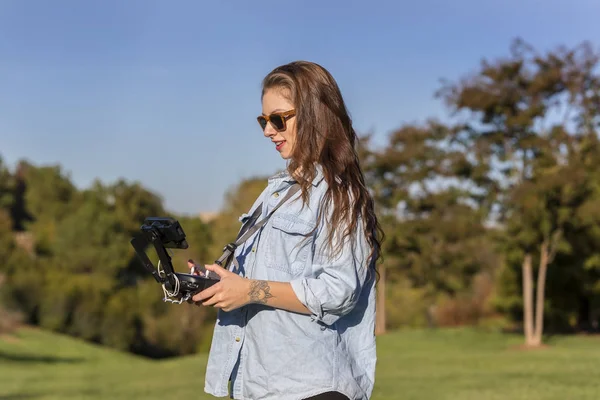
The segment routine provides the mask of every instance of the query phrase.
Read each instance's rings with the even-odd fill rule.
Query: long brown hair
[[[339,87],[331,74],[320,65],[305,61],[296,61],[276,68],[265,77],[262,84],[262,96],[268,89],[285,89],[296,109],[296,137],[292,155],[288,164],[288,171],[301,186],[303,202],[308,201],[309,189],[316,174],[316,163],[321,165],[328,188],[323,201],[324,208],[333,207],[329,214],[332,219],[326,222],[334,227],[342,226],[346,227],[334,250],[332,244],[337,233],[330,229],[327,239],[328,247],[338,254],[345,239],[354,233],[360,221],[371,249],[370,260],[374,269],[380,256],[380,250],[383,234],[375,213],[373,200],[366,186],[356,150],[357,137]]]

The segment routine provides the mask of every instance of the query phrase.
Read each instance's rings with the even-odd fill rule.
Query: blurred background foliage
[[[437,95],[448,106],[448,121],[430,121],[398,127],[383,146],[373,146],[368,135],[362,136],[359,146],[367,182],[376,200],[377,211],[386,234],[381,270],[378,333],[401,328],[476,325],[526,332],[526,343],[534,345],[541,332],[597,331],[600,314],[600,148],[598,136],[600,121],[600,79],[597,54],[589,43],[540,53],[521,40],[514,40],[505,59],[482,62],[474,72],[457,81],[443,83]],[[129,242],[147,216],[172,216],[180,221],[189,239],[190,249],[174,251],[174,267],[184,273],[188,257],[202,263],[215,261],[224,245],[236,237],[240,215],[246,212],[267,183],[264,176],[243,181],[227,193],[221,211],[211,219],[166,212],[161,197],[134,181],[96,182],[87,189],[78,189],[59,165],[36,165],[23,160],[12,170],[0,160],[0,316],[0,334],[25,323],[149,357],[168,357],[207,351],[216,314],[214,310],[187,305],[177,306],[162,302],[163,291],[139,263]]]

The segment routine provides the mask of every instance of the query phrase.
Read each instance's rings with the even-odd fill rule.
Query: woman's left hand
[[[225,311],[231,311],[250,303],[250,298],[249,294],[250,288],[250,281],[236,274],[231,272],[216,264],[205,265],[206,270],[215,272],[220,277],[220,281],[208,288],[193,296],[191,301],[198,302],[205,306],[213,306],[221,309]]]

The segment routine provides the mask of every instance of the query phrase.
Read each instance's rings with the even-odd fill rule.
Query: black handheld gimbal
[[[167,251],[168,248],[187,249],[188,245],[184,231],[177,220],[167,217],[150,217],[145,219],[141,229],[141,235],[132,238],[130,242],[134,248],[145,269],[150,272],[158,283],[162,285],[165,296],[162,300],[181,304],[188,301],[197,293],[211,286],[219,281],[219,277],[209,271],[203,276],[175,272],[169,255]],[[145,252],[146,246],[153,244],[159,258],[158,266],[155,267]]]

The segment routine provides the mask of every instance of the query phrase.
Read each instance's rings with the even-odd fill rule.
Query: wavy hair
[[[323,213],[331,218],[328,223],[335,227],[345,227],[340,240],[335,240],[336,230],[330,230],[326,239],[329,248],[336,254],[340,251],[344,240],[355,232],[361,222],[371,250],[369,257],[374,269],[380,256],[380,250],[383,234],[374,210],[374,201],[366,186],[360,165],[356,147],[357,137],[340,90],[333,76],[323,67],[315,63],[304,61],[296,61],[275,68],[262,81],[262,97],[268,89],[285,89],[281,92],[296,106],[296,133],[295,144],[287,168],[291,176],[300,184],[303,202],[307,201],[311,184],[316,174],[316,164],[321,165],[328,188],[323,201]],[[333,247],[334,240],[338,245]]]

